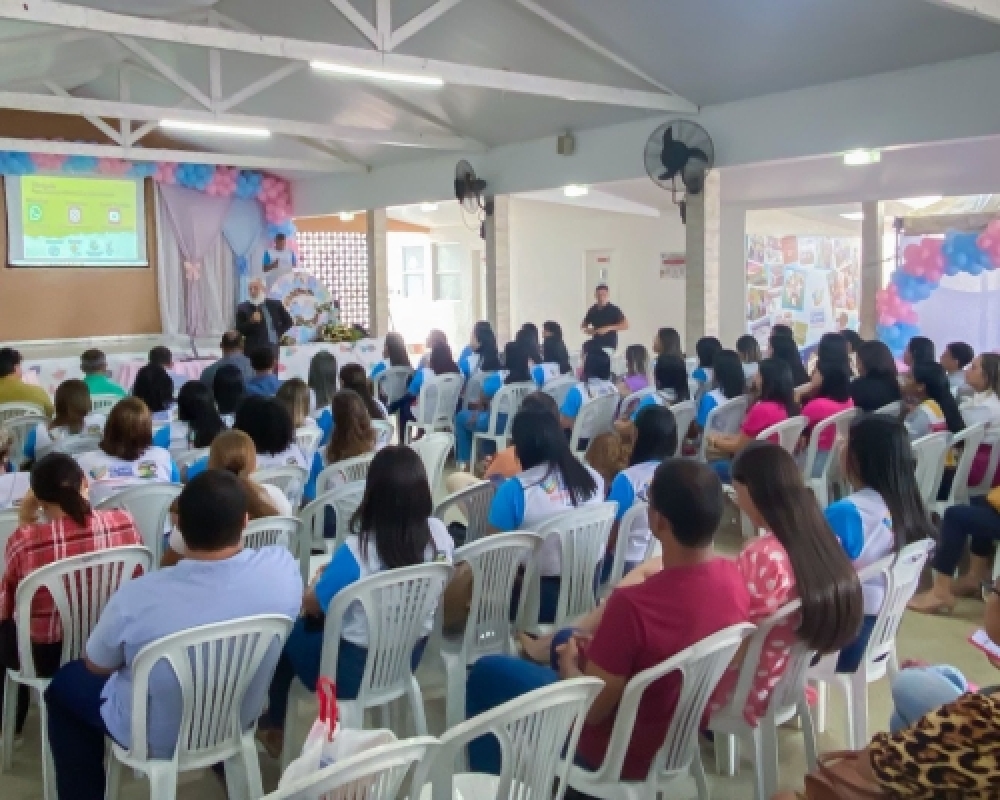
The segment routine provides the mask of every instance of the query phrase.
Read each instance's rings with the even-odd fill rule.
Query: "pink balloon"
[[[878,321],[881,326],[890,327],[896,324],[896,320],[891,314],[883,313],[879,315]]]
[[[48,171],[60,171],[68,156],[60,154],[50,153],[31,153],[31,159],[37,169]]]

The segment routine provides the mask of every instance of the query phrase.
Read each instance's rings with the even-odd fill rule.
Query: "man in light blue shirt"
[[[281,384],[275,372],[275,359],[273,351],[266,347],[262,347],[250,353],[250,361],[255,375],[247,381],[245,389],[247,396],[260,395],[273,398]]]
[[[243,550],[242,535],[247,519],[247,500],[238,478],[224,471],[210,470],[193,479],[177,498],[178,526],[189,552],[179,564],[124,583],[111,598],[88,641],[82,659],[67,664],[58,671],[45,695],[58,796],[78,800],[102,800],[105,790],[104,757],[106,735],[124,747],[131,745],[133,735],[146,735],[151,758],[169,759],[174,751],[183,707],[174,670],[164,662],[157,665],[150,676],[146,732],[132,731],[132,664],[142,647],[170,635],[204,625],[259,615],[278,614],[295,619],[301,606],[302,584],[298,563],[285,547]],[[274,641],[244,696],[241,717],[248,730],[259,715],[283,643]]]

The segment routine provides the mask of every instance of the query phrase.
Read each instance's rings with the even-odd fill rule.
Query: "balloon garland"
[[[918,317],[913,305],[928,298],[939,286],[943,275],[953,276],[963,273],[975,276],[995,269],[1000,263],[1000,220],[993,220],[982,234],[949,231],[943,239],[927,237],[904,248],[902,264],[891,274],[889,286],[876,292],[876,309],[878,316],[877,335],[897,357],[901,355],[910,339],[919,334]]]

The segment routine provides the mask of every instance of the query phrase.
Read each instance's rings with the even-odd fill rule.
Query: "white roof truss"
[[[925,0],[931,3],[952,10],[970,14],[995,23],[1000,22],[1000,0]]]

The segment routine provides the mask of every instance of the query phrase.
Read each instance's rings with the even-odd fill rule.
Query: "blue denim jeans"
[[[953,701],[963,694],[969,691],[967,681],[960,671],[953,667],[943,665],[937,666],[908,668],[900,671],[893,682],[891,688],[894,707],[890,720],[890,731],[896,733],[915,724],[920,718],[937,708]]]

